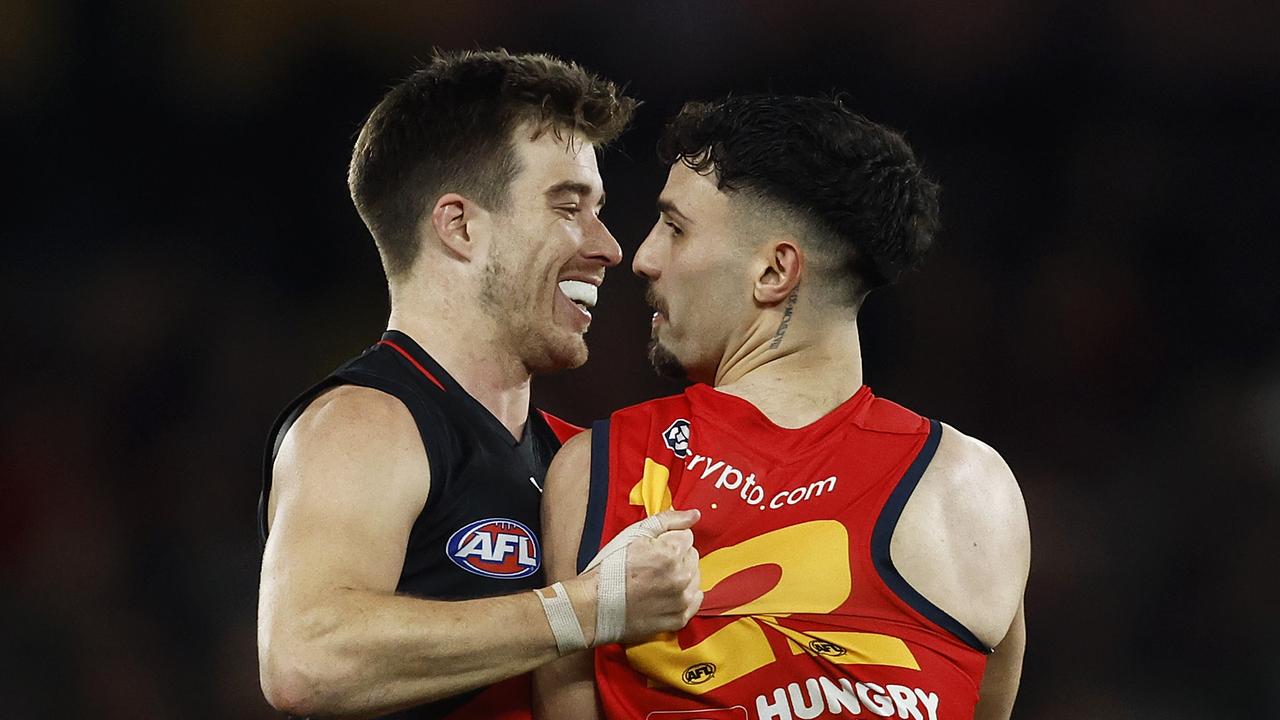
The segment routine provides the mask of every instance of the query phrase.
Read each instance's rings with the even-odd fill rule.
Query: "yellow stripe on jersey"
[[[665,633],[652,640],[625,648],[628,665],[659,684],[671,687],[693,695],[702,695],[775,662],[776,658],[761,626],[753,618],[743,617],[710,634],[700,642],[687,648],[681,648],[675,633]]]
[[[819,657],[826,661],[836,664],[893,666],[919,671],[918,662],[903,640],[892,636],[874,633],[828,631],[824,630],[800,631],[780,625],[761,616],[760,621],[787,637],[793,655],[805,653]]]
[[[647,515],[651,516],[672,508],[673,504],[669,483],[670,471],[667,467],[656,462],[650,458],[645,458],[644,471],[641,479],[631,490],[629,496],[630,505],[642,505],[645,509]]]
[[[834,520],[817,520],[785,527],[750,538],[738,544],[712,551],[700,560],[701,589],[707,593],[728,577],[755,566],[774,565],[782,570],[776,584],[757,598],[742,605],[716,612],[720,615],[798,613],[826,614],[844,603],[851,591],[851,574],[847,558],[848,534],[843,524]]]
[[[816,520],[773,530],[707,554],[700,560],[701,589],[708,594],[723,581],[753,566],[774,565],[781,570],[775,585],[753,600],[735,607],[702,614],[745,615],[687,648],[681,648],[677,635],[669,633],[626,648],[627,663],[654,682],[694,695],[702,695],[778,661],[765,634],[767,628],[786,637],[794,655],[806,652],[836,664],[884,665],[919,670],[918,662],[901,638],[871,633],[797,630],[779,625],[777,618],[797,613],[821,615],[833,611],[847,600],[853,590],[848,558],[848,530],[836,520]],[[647,459],[645,476],[631,492],[631,503],[653,508],[661,490],[669,504],[668,469]]]

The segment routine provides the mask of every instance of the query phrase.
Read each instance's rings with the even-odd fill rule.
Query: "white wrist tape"
[[[584,649],[588,646],[568,595],[561,582],[557,582],[544,591],[551,593],[551,597],[547,597],[542,590],[534,590],[541,602],[556,641],[558,652],[561,657]]]
[[[600,569],[598,580],[596,632],[593,647],[620,641],[625,629],[626,617],[626,551],[629,544],[640,538],[656,538],[663,532],[659,519],[651,516],[627,527],[602,548],[586,567],[586,572],[599,565]]]

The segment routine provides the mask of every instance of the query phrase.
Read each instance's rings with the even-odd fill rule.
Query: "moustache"
[[[668,315],[666,304],[656,293],[652,284],[646,288],[645,297],[646,303],[651,307],[664,315]]]

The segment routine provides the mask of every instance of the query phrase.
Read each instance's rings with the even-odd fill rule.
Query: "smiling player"
[[[258,646],[262,687],[272,705],[293,715],[379,715],[418,718],[517,718],[529,715],[527,671],[565,652],[556,634],[556,603],[571,597],[580,624],[589,625],[610,607],[594,571],[535,594],[542,585],[539,512],[540,490],[551,455],[575,428],[529,408],[530,376],[582,365],[588,356],[584,338],[605,272],[621,259],[618,244],[598,216],[605,199],[595,149],[621,133],[636,105],[611,83],[547,56],[487,52],[441,55],[391,90],[371,113],[356,142],[349,173],[350,192],[379,249],[392,299],[388,328],[378,342],[290,404],[269,437],[259,521],[265,544],[260,590]],[[653,536],[636,544],[626,558],[628,614],[614,635],[635,638],[684,625],[698,578],[688,529],[697,513],[665,514]]]
[[[696,382],[682,394],[623,409],[567,443],[551,467],[544,498],[550,578],[573,577],[604,544],[639,518],[675,507],[702,512],[693,536],[701,557],[703,603],[683,630],[562,659],[537,672],[535,693],[541,718],[644,718],[650,720],[785,720],[843,716],[936,720],[1008,717],[1016,694],[1024,644],[1022,600],[1030,560],[1027,521],[1021,494],[1008,467],[995,451],[971,437],[873,395],[863,380],[856,315],[867,294],[920,262],[937,226],[937,187],[922,173],[904,139],[830,99],[758,96],[687,105],[669,127],[659,150],[671,173],[658,201],[659,219],[636,254],[632,268],[648,282],[653,316],[651,358],[657,371]]]

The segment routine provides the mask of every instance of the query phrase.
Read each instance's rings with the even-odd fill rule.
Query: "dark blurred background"
[[[629,256],[647,231],[664,175],[652,153],[661,122],[685,100],[755,90],[815,93],[844,88],[867,116],[903,130],[944,188],[944,234],[925,269],[871,298],[862,315],[867,381],[877,392],[989,441],[1019,475],[1031,515],[1035,558],[1027,597],[1030,641],[1017,718],[1050,719],[1280,717],[1275,580],[1280,544],[1280,259],[1275,208],[1280,201],[1280,7],[1273,3],[1137,0],[1122,3],[1025,1],[841,3],[407,3],[4,0],[0,7],[0,129],[5,149],[1,279],[5,384],[0,403],[0,716],[16,718],[274,718],[258,691],[254,624],[259,556],[254,521],[263,439],[275,414],[290,397],[378,338],[388,309],[377,255],[346,194],[345,169],[355,131],[384,90],[434,47],[553,52],[626,84],[644,102],[634,129],[602,162],[611,202],[604,216]],[[538,382],[537,401],[579,423],[677,387],[653,379],[642,356],[649,323],[639,283],[621,268],[610,275],[591,337],[592,359],[584,369]]]

